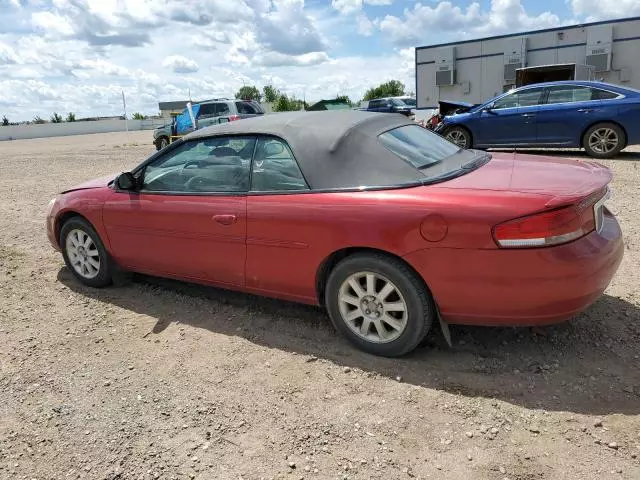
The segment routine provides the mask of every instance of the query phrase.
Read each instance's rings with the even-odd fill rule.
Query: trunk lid
[[[570,203],[604,188],[612,180],[612,174],[609,169],[595,162],[549,157],[507,153],[493,153],[492,158],[487,164],[469,173],[438,185],[438,188],[475,190],[508,191],[548,196],[547,207],[553,207]]]

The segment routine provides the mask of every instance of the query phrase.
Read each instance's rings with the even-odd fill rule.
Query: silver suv
[[[198,104],[200,108],[196,118],[197,127],[201,128],[216,124],[239,120],[265,114],[264,110],[260,104],[253,100],[248,100],[219,98],[201,102]],[[153,141],[158,151],[169,145],[171,136],[175,134],[174,121],[154,130],[153,137]]]

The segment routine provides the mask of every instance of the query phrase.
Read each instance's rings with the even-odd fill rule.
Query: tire
[[[412,351],[423,339],[430,329],[436,314],[432,298],[421,280],[409,267],[399,260],[383,254],[355,254],[344,259],[334,267],[327,280],[325,300],[327,310],[336,329],[361,350],[376,355],[388,357],[400,357]],[[362,295],[358,295],[352,283],[359,284]],[[374,276],[371,289],[369,276]],[[375,295],[368,295],[373,291]],[[400,310],[401,305],[405,311]]]
[[[448,140],[463,149],[467,149],[471,148],[472,144],[471,135],[465,128],[456,126],[449,129],[444,133],[444,138]]]
[[[60,245],[65,263],[69,269],[78,280],[85,285],[98,288],[112,284],[112,267],[110,258],[98,234],[88,222],[79,217],[73,217],[62,225],[60,236]]]
[[[156,140],[156,148],[158,151],[163,149],[167,147],[169,145],[169,141],[167,137],[161,137]]]
[[[582,144],[588,155],[594,158],[601,159],[611,158],[617,155],[626,145],[626,136],[623,130],[616,124],[604,122],[596,124],[589,128],[585,133],[582,140]]]

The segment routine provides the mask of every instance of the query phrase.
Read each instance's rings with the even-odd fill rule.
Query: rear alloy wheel
[[[446,131],[445,138],[452,143],[463,149],[467,149],[471,147],[471,138],[468,132],[464,128],[460,127],[454,127]]]
[[[595,158],[611,158],[618,154],[624,147],[626,139],[624,133],[621,128],[614,124],[610,123],[602,123],[592,126],[585,134],[583,140],[583,146],[588,154]]]
[[[430,295],[416,274],[400,261],[382,254],[358,254],[346,258],[335,267],[328,280],[326,292],[326,305],[334,325],[353,343],[361,349],[372,354],[393,357],[404,355],[414,349],[429,331],[435,312]]]
[[[104,287],[112,282],[110,261],[107,252],[98,235],[89,223],[78,217],[74,217],[66,222],[61,229],[60,238],[60,243],[64,259],[67,266],[78,280],[84,284],[93,287]]]

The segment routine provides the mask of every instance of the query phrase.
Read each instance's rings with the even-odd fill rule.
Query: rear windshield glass
[[[424,176],[427,183],[435,183],[443,181],[462,175],[479,168],[490,160],[491,156],[487,153],[474,150],[463,150],[436,134],[416,125],[409,125],[396,128],[379,135],[379,139],[383,145],[393,153],[420,171]]]
[[[411,164],[418,169],[422,169],[438,163],[447,158],[455,154],[460,150],[457,146],[438,135],[416,125],[409,125],[397,128],[384,133],[379,136],[381,143],[395,154]]]

